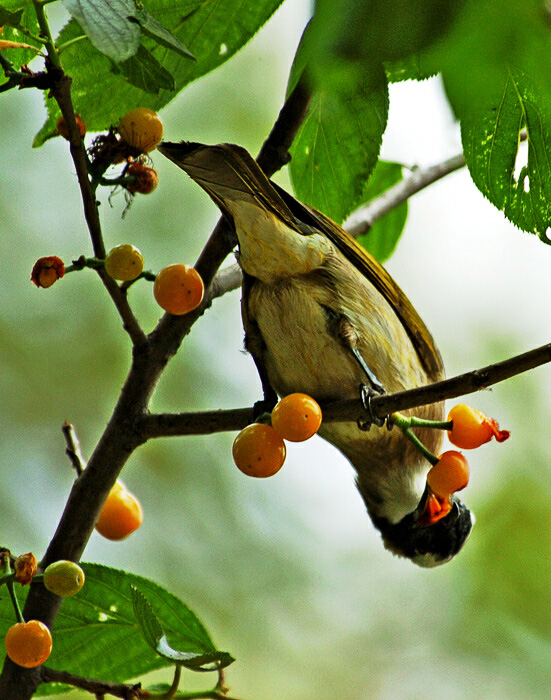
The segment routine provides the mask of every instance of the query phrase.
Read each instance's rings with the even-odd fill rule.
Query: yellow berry
[[[129,111],[120,120],[118,126],[118,131],[122,139],[128,144],[143,153],[151,152],[161,141],[163,134],[163,125],[157,113],[150,109],[141,107]]]
[[[85,577],[84,572],[79,565],[71,561],[60,560],[49,565],[44,572],[43,578],[43,582],[46,589],[55,594],[62,597],[69,597],[79,592],[84,585]]]
[[[130,244],[121,244],[113,248],[108,254],[105,259],[105,268],[108,274],[113,278],[122,281],[131,281],[135,279],[142,273],[144,266],[144,260],[142,255],[138,248]]]

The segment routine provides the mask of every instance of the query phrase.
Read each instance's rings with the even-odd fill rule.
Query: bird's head
[[[393,524],[383,518],[374,520],[374,524],[381,532],[385,547],[397,555],[410,559],[414,563],[423,567],[433,567],[450,561],[461,549],[470,535],[474,522],[474,515],[454,494],[447,499],[440,499],[427,486],[416,509],[404,517],[398,522]]]

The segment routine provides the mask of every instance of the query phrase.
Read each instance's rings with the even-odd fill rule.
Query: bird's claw
[[[374,414],[372,406],[372,399],[374,395],[381,395],[385,393],[383,388],[379,384],[381,391],[375,389],[371,386],[362,383],[359,388],[360,394],[360,398],[367,415],[366,417],[361,417],[357,419],[357,424],[360,430],[365,431],[369,431],[372,425],[376,425],[377,427],[381,427],[387,422],[387,428],[390,424],[388,422],[388,416],[383,417],[379,417]]]

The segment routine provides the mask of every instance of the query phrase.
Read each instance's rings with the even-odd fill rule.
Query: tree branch
[[[374,415],[381,418],[392,413],[470,394],[547,363],[551,362],[551,343],[500,362],[425,386],[392,394],[373,397],[371,405]],[[253,421],[254,417],[253,407],[178,414],[150,414],[142,416],[139,429],[143,440],[162,437],[206,434],[240,430]],[[347,421],[354,421],[366,415],[360,398],[343,401],[337,401],[322,403],[323,422]]]
[[[125,700],[138,700],[147,696],[141,692],[141,683],[131,685],[125,684],[105,682],[86,678],[69,673],[65,671],[60,671],[47,667],[41,667],[41,678],[43,683],[50,682],[64,683],[86,691],[97,696],[102,696],[106,694]]]
[[[74,110],[71,95],[71,78],[56,68],[52,93],[58,104],[66,123],[69,135],[70,150],[76,172],[82,199],[85,218],[91,238],[95,258],[104,259],[106,254],[95,191],[90,181],[88,171],[88,159],[82,138],[76,124]],[[123,327],[130,337],[135,346],[146,342],[147,338],[132,311],[125,294],[115,280],[108,275],[102,266],[96,270],[111,297],[123,322]]]

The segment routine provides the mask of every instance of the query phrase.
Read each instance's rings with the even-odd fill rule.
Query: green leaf
[[[481,192],[517,226],[525,231],[537,233],[544,242],[551,243],[546,233],[551,226],[551,163],[549,157],[549,145],[551,141],[551,108],[527,74],[510,70],[500,85],[501,92],[494,102],[485,101],[482,105],[472,106],[469,114],[464,116],[461,125],[463,146],[468,167],[474,182]],[[524,127],[527,131],[528,151],[527,165],[521,168],[515,166],[519,149],[519,134]]]
[[[194,56],[180,40],[153,17],[150,13],[145,10],[135,10],[133,15],[129,17],[130,21],[135,21],[141,28],[144,34],[148,35],[157,42],[161,44],[185,57],[196,60]]]
[[[364,247],[381,263],[385,261],[392,255],[404,228],[408,212],[408,206],[407,201],[399,206],[394,208],[379,220],[375,222],[368,232],[358,237],[358,242]],[[380,160],[367,184],[364,194],[366,204],[374,199],[395,185],[403,179],[403,166],[398,163]]]
[[[175,646],[197,655],[218,653],[202,623],[184,603],[157,584],[145,578],[97,564],[82,564],[86,577],[85,587],[75,596],[64,600],[52,631],[55,643],[47,665],[60,670],[66,670],[81,676],[108,679],[114,682],[124,682],[159,668],[170,666],[174,662],[155,653],[144,639],[134,613],[132,598],[132,585],[145,595],[162,628]],[[2,638],[14,621],[13,609],[9,597],[2,594],[0,601],[0,634]],[[25,589],[17,590],[20,600],[24,599]],[[48,686],[40,685],[40,691],[43,695]]]
[[[113,68],[113,70],[120,70],[128,82],[146,92],[156,95],[163,89],[165,90],[174,91],[175,87],[174,78],[155,58],[144,46],[140,46],[136,54],[122,63]]]
[[[5,23],[4,31],[0,38],[5,40],[29,44],[42,49],[42,44],[20,31],[21,28],[35,36],[39,35],[40,31],[35,14],[30,3],[26,6],[22,8],[23,2],[19,0],[19,2],[7,0],[2,0],[2,7],[3,11],[20,10],[11,14],[19,17],[18,26],[10,26],[9,22],[5,21],[0,18],[0,26]],[[17,67],[28,63],[37,56],[35,51],[28,49],[8,49],[2,53]]]
[[[116,62],[123,62],[135,54],[140,43],[141,33],[139,25],[129,20],[129,16],[135,12],[135,0],[62,0],[64,7],[78,23],[96,49]]]
[[[171,647],[160,623],[146,597],[133,585],[131,588],[134,611],[145,641],[161,656],[171,662],[180,664],[189,669],[197,671],[213,671],[227,666],[235,660],[227,653],[218,651],[199,654],[193,652],[176,650]]]
[[[283,0],[178,0],[148,0],[148,10],[193,53],[197,60],[193,62],[146,37],[142,40],[145,47],[168,73],[174,77],[174,90],[161,89],[158,94],[147,93],[127,81],[123,75],[111,73],[112,62],[86,41],[81,41],[67,47],[62,56],[64,68],[71,77],[75,109],[83,118],[89,131],[101,131],[117,123],[120,117],[131,109],[140,106],[158,110],[168,103],[184,86],[222,64],[237,52],[260,28],[280,5]],[[48,119],[32,145],[42,145],[54,128],[58,112],[54,100],[47,100]],[[83,34],[79,25],[72,19],[61,32],[57,40],[58,46]]]
[[[434,48],[433,55],[442,71],[447,94],[453,109],[460,119],[485,100],[494,104],[502,89],[503,77],[509,69],[520,70],[530,75],[539,91],[547,93],[546,99],[551,99],[551,45],[550,12],[540,0],[469,0],[446,40]]]
[[[322,211],[331,218],[340,223],[361,200],[365,183],[376,164],[388,113],[388,89],[384,71],[380,67],[362,81],[355,81],[338,90],[322,89],[315,93],[308,114],[295,139],[291,152],[290,174],[295,193],[299,199]]]
[[[23,11],[22,9],[15,12],[11,12],[7,10],[0,6],[0,27],[5,25],[13,27],[20,27]]]

